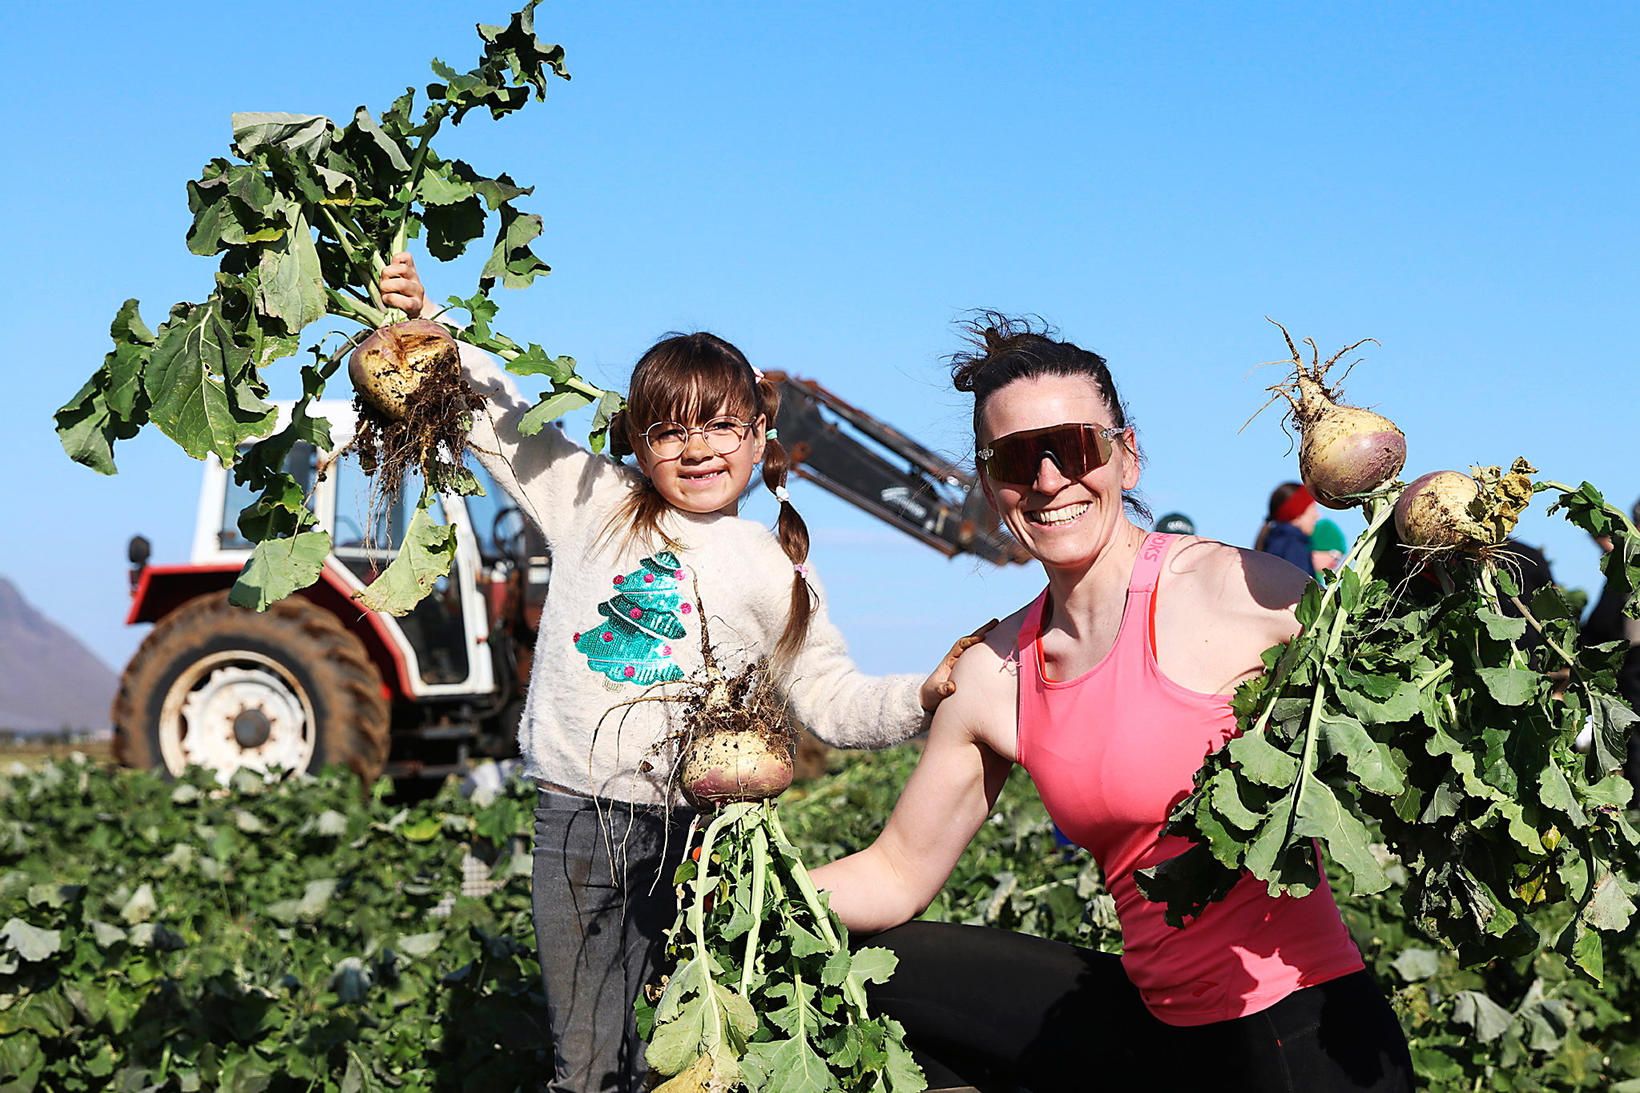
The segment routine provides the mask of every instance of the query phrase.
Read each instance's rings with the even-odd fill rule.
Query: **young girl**
[[[697,598],[708,614],[714,655],[726,672],[767,656],[780,668],[792,716],[822,740],[840,747],[878,749],[923,731],[930,710],[953,689],[948,676],[965,638],[926,681],[912,676],[867,677],[850,662],[842,637],[826,617],[822,588],[807,562],[808,531],[785,493],[787,458],[772,429],[779,396],[734,346],[710,333],[668,336],[644,353],[633,372],[626,409],[611,428],[613,453],[634,455],[637,469],[587,452],[551,426],[526,439],[516,426],[529,407],[505,372],[484,353],[462,345],[462,363],[472,386],[489,399],[469,437],[477,458],[545,536],[555,564],[542,614],[520,742],[526,773],[541,786],[535,826],[534,917],[556,1057],[554,1090],[637,1090],[645,1073],[631,1003],[654,974],[661,935],[674,916],[670,876],[684,850],[689,812],[669,796],[652,749],[671,729],[668,703],[623,705],[655,685],[693,677],[702,666]],[[415,317],[426,299],[411,257],[401,254],[383,271],[383,301]],[[735,512],[757,463],[779,501],[778,538]]]

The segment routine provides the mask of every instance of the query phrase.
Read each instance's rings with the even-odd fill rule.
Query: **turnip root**
[[[1534,494],[1531,476],[1536,471],[1525,459],[1517,459],[1506,474],[1498,466],[1472,467],[1473,476],[1452,470],[1427,473],[1409,484],[1396,501],[1394,516],[1397,535],[1405,546],[1424,551],[1457,550],[1480,553],[1503,544]]]
[[[1484,531],[1469,513],[1480,494],[1476,480],[1461,472],[1444,470],[1425,474],[1408,485],[1396,502],[1394,513],[1396,532],[1402,543],[1410,548],[1436,550],[1458,548],[1489,543]]]
[[[442,324],[425,319],[414,319],[382,326],[360,343],[351,355],[348,366],[349,376],[359,399],[385,418],[399,421],[408,415],[411,402],[430,378],[439,377],[459,378],[460,369],[459,354],[455,339]]]
[[[1291,416],[1301,432],[1300,465],[1301,478],[1318,503],[1334,509],[1350,508],[1393,481],[1406,462],[1405,436],[1392,421],[1372,411],[1338,404],[1339,390],[1325,386],[1325,375],[1343,355],[1374,339],[1359,340],[1322,363],[1314,339],[1303,339],[1313,353],[1307,363],[1285,327],[1271,320],[1281,330],[1291,353],[1292,377],[1270,388],[1277,397],[1286,397],[1291,407]]]
[[[697,737],[685,753],[682,770],[682,789],[690,803],[701,809],[734,801],[765,800],[777,796],[790,786],[793,776],[792,750],[788,743],[759,725],[752,728],[721,731]]]
[[[360,343],[350,357],[348,369],[355,390],[360,417],[354,443],[362,468],[376,476],[378,494],[371,509],[384,510],[396,498],[406,471],[419,470],[431,492],[471,492],[469,474],[462,465],[473,414],[485,401],[468,385],[462,373],[457,343],[447,328],[435,321],[417,319],[382,325]]]

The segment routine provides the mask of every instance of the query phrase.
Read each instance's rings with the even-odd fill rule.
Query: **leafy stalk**
[[[531,419],[536,429],[560,413],[594,402],[607,412],[619,401],[574,374],[573,360],[521,348],[488,328],[492,286],[525,287],[550,270],[531,250],[542,222],[513,203],[532,192],[501,173],[489,178],[460,160],[440,158],[434,144],[446,121],[455,124],[479,108],[497,120],[545,97],[549,78],[568,79],[561,48],[536,37],[535,0],[531,0],[504,25],[479,25],[481,53],[475,66],[463,74],[437,60],[420,119],[414,118],[415,94],[409,91],[378,116],[360,107],[345,126],[319,115],[235,113],[231,156],[212,159],[187,189],[193,220],[186,241],[193,254],[220,257],[214,288],[202,303],[178,303],[155,332],[143,325],[134,299],[122,307],[110,330],[116,346],[89,381],[55,415],[59,437],[70,457],[102,473],[115,473],[113,447],[152,423],[197,459],[211,453],[234,469],[239,482],[264,497],[286,487],[279,462],[268,457],[276,422],[264,369],[295,353],[310,326],[336,318],[372,329],[404,317],[383,303],[379,281],[388,260],[418,231],[437,260],[455,259],[494,222],[493,243],[470,305],[487,312],[482,341],[508,347],[508,359],[526,358],[517,370],[531,375],[530,360],[551,361],[549,392]],[[245,571],[263,590],[297,589],[317,579],[316,544],[298,518],[257,519],[248,508],[239,521],[253,541],[288,539],[283,548],[262,550]],[[424,520],[416,525],[422,538],[400,544],[405,568],[420,569],[431,559],[452,557],[450,531]],[[608,416],[605,412],[590,441],[600,447]],[[323,382],[304,394],[304,405],[323,395]],[[264,607],[269,598],[260,592],[247,600]],[[419,573],[409,587],[426,587]]]

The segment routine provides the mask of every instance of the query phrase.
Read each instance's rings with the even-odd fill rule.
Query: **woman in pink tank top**
[[[1048,588],[962,657],[953,678],[958,690],[937,712],[924,754],[880,837],[870,848],[815,871],[847,926],[897,950],[902,967],[877,998],[919,1044],[970,1084],[1019,1083],[1034,1089],[1126,1088],[1129,1081],[1160,1089],[1397,1090],[1412,1088],[1410,1059],[1394,1013],[1366,971],[1325,884],[1307,898],[1273,897],[1250,875],[1180,930],[1135,885],[1135,872],[1180,853],[1189,843],[1161,833],[1171,806],[1192,789],[1194,772],[1237,729],[1228,701],[1236,685],[1262,670],[1260,653],[1298,630],[1292,612],[1308,578],[1279,558],[1191,537],[1148,533],[1130,518],[1140,466],[1136,437],[1102,357],[996,315],[974,323],[972,351],[956,358],[953,381],[974,395],[976,448],[987,496],[1011,532],[1043,564]],[[1027,768],[1057,826],[1096,857],[1116,902],[1125,942],[1121,959],[1002,931],[908,922],[927,908],[990,809],[1013,762]]]

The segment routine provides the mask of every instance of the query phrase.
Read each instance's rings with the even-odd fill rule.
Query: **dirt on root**
[[[406,413],[400,418],[386,417],[361,398],[354,400],[360,420],[353,444],[364,472],[372,477],[378,497],[373,498],[371,508],[384,510],[396,503],[407,472],[418,470],[432,489],[445,492],[461,484],[469,473],[462,467],[474,414],[483,408],[487,399],[469,386],[456,361],[454,367],[440,369],[427,375],[417,390],[406,399]]]

